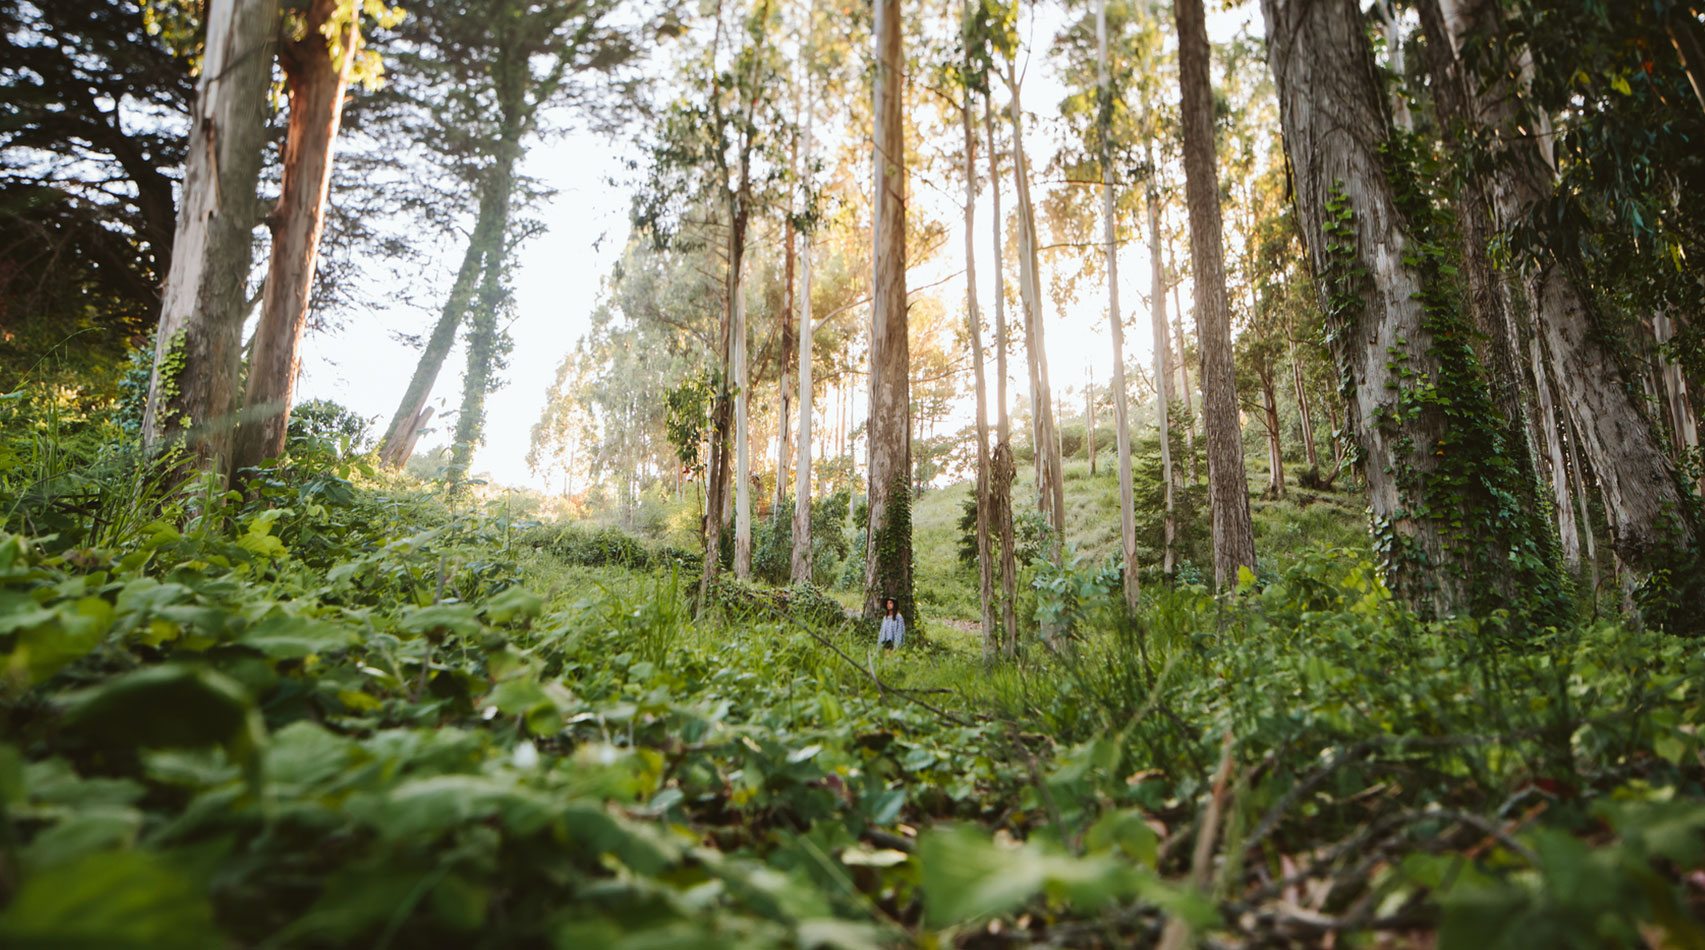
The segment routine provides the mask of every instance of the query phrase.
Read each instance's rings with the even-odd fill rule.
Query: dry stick
[[[1192,887],[1200,891],[1207,882],[1226,797],[1226,788],[1233,763],[1233,736],[1228,729],[1222,743],[1222,756],[1213,777],[1211,793],[1195,843],[1188,881]],[[1159,950],[1183,950],[1192,937],[1192,927],[1182,917],[1173,916],[1168,921],[1159,944]]]

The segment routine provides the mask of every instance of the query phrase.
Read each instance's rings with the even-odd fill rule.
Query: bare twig
[[[1213,776],[1211,793],[1196,838],[1189,877],[1191,886],[1199,890],[1207,884],[1227,795],[1227,785],[1233,764],[1234,739],[1229,729],[1222,740],[1222,756]],[[1168,920],[1159,945],[1160,950],[1183,950],[1193,933],[1190,924],[1181,917],[1175,915]]]

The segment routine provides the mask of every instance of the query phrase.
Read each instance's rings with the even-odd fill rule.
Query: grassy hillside
[[[1251,503],[1258,553],[1264,572],[1291,562],[1302,552],[1313,549],[1341,549],[1363,553],[1369,551],[1363,500],[1355,493],[1304,490],[1292,485],[1283,499],[1268,499],[1259,493],[1266,480],[1265,472],[1251,472]],[[919,601],[927,616],[963,621],[979,618],[976,570],[962,563],[959,554],[963,508],[974,492],[974,485],[968,482],[925,492],[913,506],[915,570]],[[1106,453],[1098,459],[1097,472],[1091,476],[1087,459],[1068,459],[1065,465],[1066,533],[1068,549],[1085,564],[1100,564],[1119,557],[1119,498],[1115,459]],[[1159,499],[1154,489],[1139,493],[1139,561],[1146,583],[1159,583]],[[1179,575],[1186,579],[1212,578],[1206,510],[1187,510],[1181,519],[1180,536],[1192,541],[1199,560],[1184,558]],[[1022,462],[1014,488],[1015,512],[1034,507],[1034,479],[1032,466]],[[1134,481],[1150,475],[1149,486],[1158,481],[1158,465],[1138,448]],[[1201,497],[1206,487],[1199,479],[1194,490]]]

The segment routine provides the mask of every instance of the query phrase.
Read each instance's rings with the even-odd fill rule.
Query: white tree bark
[[[745,581],[751,576],[751,492],[750,487],[749,382],[747,368],[747,320],[745,300],[745,270],[741,254],[732,264],[735,269],[732,308],[731,371],[732,383],[735,388],[735,429],[734,436],[735,468],[735,530],[734,569],[736,577]]]
[[[1101,110],[1103,143],[1101,160],[1102,172],[1101,198],[1107,274],[1108,316],[1113,365],[1112,381],[1120,505],[1121,543],[1123,563],[1123,591],[1127,608],[1134,613],[1139,606],[1140,586],[1138,572],[1128,417],[1128,401],[1124,362],[1123,314],[1119,304],[1116,206],[1111,165],[1113,151],[1111,145],[1111,88],[1108,55],[1106,0],[1098,0],[1096,9],[1098,80],[1104,103]],[[1169,511],[1171,494],[1169,483],[1166,489]],[[1167,452],[1163,437],[1163,459]]]
[[[1170,402],[1171,374],[1169,365],[1171,353],[1170,331],[1166,311],[1165,279],[1160,221],[1158,184],[1150,181],[1147,198],[1147,221],[1150,238],[1151,289],[1150,297],[1157,407],[1157,417],[1163,485],[1164,514],[1163,519],[1163,574],[1170,578],[1175,573],[1176,522],[1174,493],[1176,476],[1170,441]],[[1155,168],[1150,147],[1150,168]]]
[[[1008,61],[1006,81],[1011,92],[1010,114],[1013,131],[1014,176],[1017,207],[1021,298],[1024,304],[1032,410],[1032,429],[1038,494],[1041,510],[1053,529],[1056,555],[1063,553],[1065,531],[1062,464],[1047,359],[1034,208],[1029,192],[1029,168],[1023,141],[1023,122],[1019,82],[1015,65]]]
[[[812,275],[812,233],[806,230],[801,236],[799,308],[800,322],[798,349],[799,371],[797,457],[795,472],[795,502],[792,525],[791,580],[796,584],[810,583],[813,575],[813,558],[811,529],[812,497],[813,358]],[[808,89],[804,149],[805,168],[811,166],[814,105],[813,93]]]
[[[222,473],[228,469],[235,423],[245,284],[249,272],[257,205],[256,188],[264,150],[268,87],[279,20],[277,0],[209,0],[202,72],[198,84],[170,270],[165,285],[143,430],[144,445],[154,450],[183,435],[198,464]]]

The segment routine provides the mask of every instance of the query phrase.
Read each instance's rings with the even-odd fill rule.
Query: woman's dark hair
[[[898,613],[898,607],[896,598],[892,597],[884,597],[884,609],[885,613]]]

